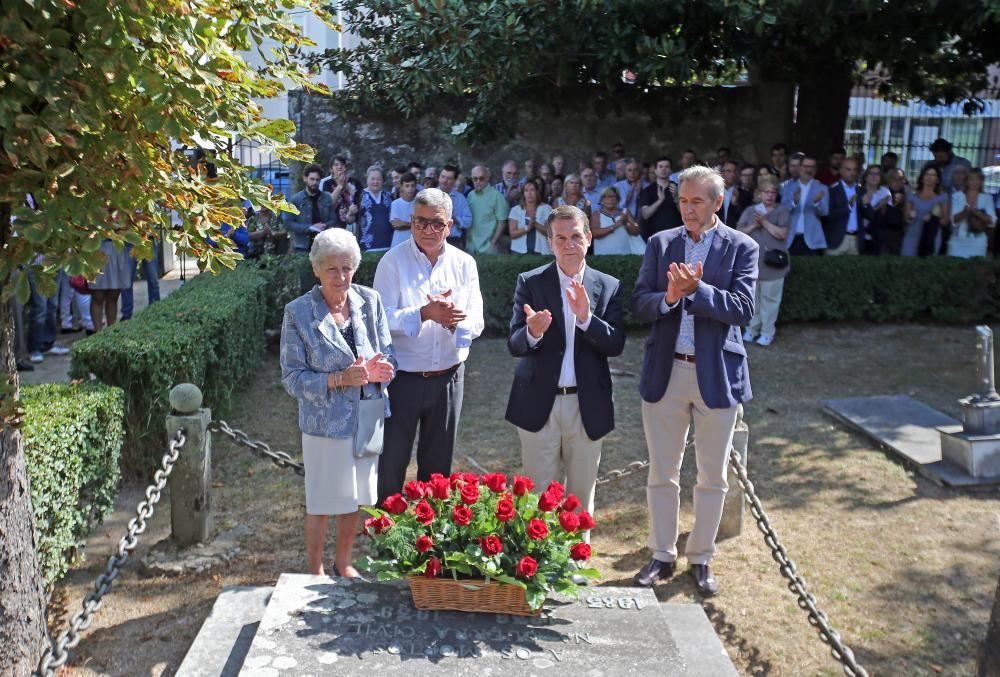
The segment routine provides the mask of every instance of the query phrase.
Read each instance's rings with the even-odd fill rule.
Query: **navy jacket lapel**
[[[603,291],[603,283],[597,273],[589,265],[585,270],[583,282],[584,286],[588,293],[591,313],[595,313],[601,295]]]
[[[710,248],[703,265],[703,273],[702,278],[710,284],[718,271],[729,245],[729,238],[728,233],[724,230],[725,225],[720,222],[712,239]]]
[[[556,263],[552,263],[542,274],[543,280],[543,293],[547,308],[553,316],[553,326],[557,329],[557,333],[561,342],[565,342],[565,325],[563,317],[562,290]]]

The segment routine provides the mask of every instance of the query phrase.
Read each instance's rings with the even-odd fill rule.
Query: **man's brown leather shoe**
[[[676,562],[665,562],[655,559],[650,559],[652,560],[636,574],[633,580],[635,585],[642,587],[653,587],[658,579],[666,579],[671,577],[675,573],[676,567]]]

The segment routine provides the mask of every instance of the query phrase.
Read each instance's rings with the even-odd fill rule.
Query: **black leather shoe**
[[[698,590],[704,597],[712,596],[718,593],[719,589],[719,585],[708,564],[690,564],[689,574],[694,578]]]
[[[675,573],[676,567],[676,562],[665,562],[655,559],[650,559],[652,560],[636,574],[633,580],[634,584],[641,587],[653,587],[658,579],[666,579],[671,577]]]
[[[17,371],[24,371],[29,372],[34,371],[34,366],[30,362],[24,361],[17,361],[16,364]]]

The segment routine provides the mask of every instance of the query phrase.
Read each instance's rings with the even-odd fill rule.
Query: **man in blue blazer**
[[[787,243],[790,255],[822,255],[828,246],[821,219],[829,214],[830,198],[828,187],[815,179],[817,168],[817,160],[810,156],[806,156],[801,160],[799,181],[789,181],[782,185],[781,204],[789,207],[791,214],[791,223]]]
[[[717,171],[704,167],[692,167],[680,175],[679,204],[684,227],[663,231],[650,238],[630,305],[635,319],[653,324],[646,346],[640,382],[643,424],[650,460],[647,495],[650,523],[649,545],[654,558],[634,577],[635,584],[651,588],[658,579],[671,577],[676,570],[679,502],[679,475],[689,424],[694,421],[698,481],[694,491],[695,522],[686,546],[686,556],[698,589],[703,595],[715,595],[719,586],[709,567],[728,485],[726,475],[738,404],[752,398],[747,361],[740,330],[754,315],[754,293],[757,276],[758,245],[749,237],[725,225],[716,215],[723,202],[724,182]]]
[[[578,207],[566,205],[555,208],[547,219],[549,242],[556,261],[518,276],[508,343],[511,354],[520,359],[516,367],[505,418],[516,426],[521,440],[523,469],[541,491],[551,482],[565,479],[568,493],[577,495],[586,510],[593,512],[595,486],[604,436],[614,429],[614,411],[608,358],[622,354],[625,342],[620,280],[589,267],[584,259],[592,238],[587,217]]]
[[[830,186],[829,211],[826,222],[827,255],[858,255],[865,246],[865,230],[861,211],[863,190],[858,184],[859,167],[856,158],[848,157],[841,162],[839,173],[841,179]]]

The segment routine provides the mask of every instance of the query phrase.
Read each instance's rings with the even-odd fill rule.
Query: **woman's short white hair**
[[[310,261],[314,269],[321,267],[324,262],[331,257],[346,255],[350,256],[352,270],[357,270],[361,260],[361,252],[357,240],[353,234],[343,228],[333,227],[320,232],[315,238],[309,253]]]
[[[709,200],[715,200],[725,192],[725,183],[720,173],[716,170],[712,168],[700,165],[691,167],[681,172],[678,181],[678,187],[687,181],[690,181],[694,183],[707,184],[709,188]]]
[[[425,188],[416,195],[414,205],[422,205],[430,207],[437,210],[442,210],[444,213],[445,220],[451,219],[452,211],[452,201],[449,195],[436,188]]]

